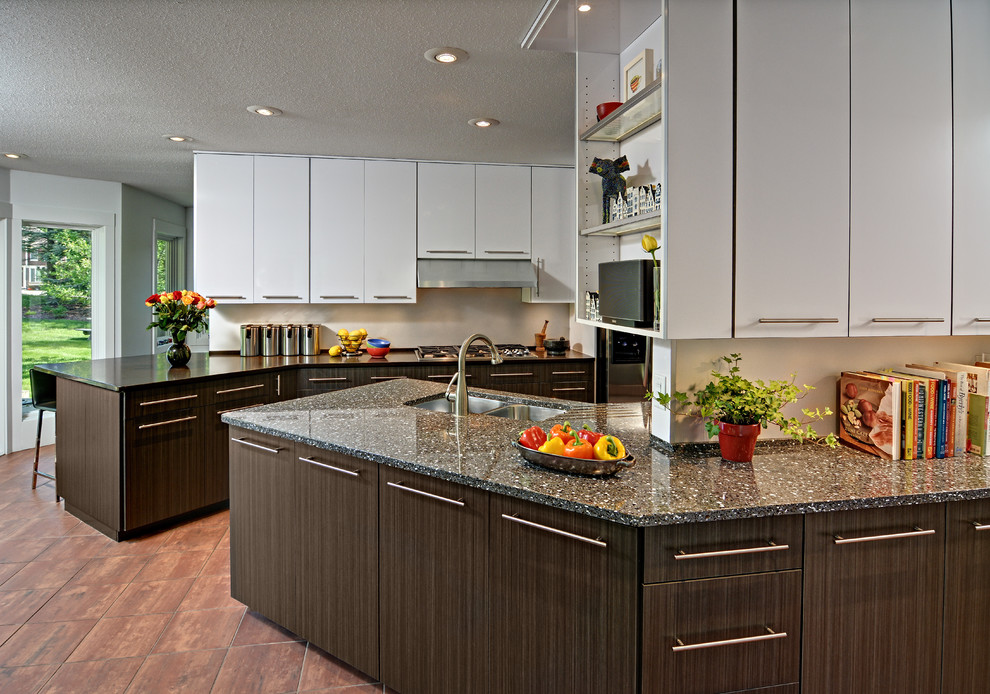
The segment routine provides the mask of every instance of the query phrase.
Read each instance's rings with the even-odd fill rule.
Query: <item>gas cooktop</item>
[[[435,361],[454,360],[458,358],[459,346],[443,345],[441,346],[419,346],[414,350],[419,361]],[[497,344],[496,347],[503,358],[514,358],[531,356],[530,350],[522,344]],[[482,344],[474,343],[468,347],[466,355],[467,359],[491,359],[490,349]]]

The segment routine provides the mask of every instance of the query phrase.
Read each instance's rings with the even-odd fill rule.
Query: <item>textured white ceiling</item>
[[[123,182],[189,206],[192,204],[192,150],[312,154],[496,162],[567,164],[574,162],[574,67],[572,54],[520,49],[520,41],[544,0],[0,0],[0,152],[23,152],[31,158],[20,162],[3,160],[8,168]],[[428,63],[422,53],[438,46],[457,46],[469,52],[470,60],[447,67]],[[247,105],[274,105],[286,113],[279,118],[263,118],[246,112]],[[497,118],[502,125],[482,131],[466,121],[481,116]],[[195,143],[175,145],[162,138],[166,134],[190,135]]]

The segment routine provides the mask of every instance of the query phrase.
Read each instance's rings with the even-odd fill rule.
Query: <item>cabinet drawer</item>
[[[255,374],[255,375],[211,381],[207,384],[208,390],[206,396],[211,404],[215,403],[221,410],[232,403],[246,399],[262,399],[265,403],[274,400],[274,374]]]
[[[209,404],[212,392],[207,385],[200,382],[194,383],[154,387],[125,392],[124,400],[126,417],[131,418],[174,411]]]
[[[578,381],[593,380],[594,372],[594,362],[590,361],[577,361],[575,362],[553,362],[546,366],[546,381],[553,383],[559,381]]]
[[[303,369],[297,373],[296,387],[298,396],[317,394],[367,384],[371,372],[367,369],[342,367],[344,368],[312,369]]]
[[[594,399],[594,392],[593,383],[586,381],[571,381],[567,382],[554,382],[542,384],[540,394],[544,396],[556,398],[586,402],[592,402]]]
[[[644,583],[650,583],[798,568],[802,565],[803,541],[803,516],[792,515],[667,526],[650,527],[645,530]]]
[[[801,571],[790,571],[687,581],[646,586],[644,590],[643,635],[643,694],[713,694],[797,682],[799,678],[801,611]]]

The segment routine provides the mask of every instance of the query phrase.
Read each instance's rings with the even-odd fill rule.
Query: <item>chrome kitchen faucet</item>
[[[502,363],[503,359],[499,351],[489,337],[483,334],[476,333],[469,336],[461,345],[458,356],[458,368],[447,387],[445,395],[449,401],[450,388],[456,381],[456,388],[454,396],[454,414],[459,415],[468,415],[468,398],[465,372],[467,351],[470,344],[479,339],[486,343],[492,353],[491,361],[492,365]]]

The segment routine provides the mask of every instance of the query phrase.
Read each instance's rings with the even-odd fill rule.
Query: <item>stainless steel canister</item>
[[[262,334],[261,343],[261,352],[262,356],[277,356],[279,353],[279,326],[269,324],[269,325],[260,326]]]
[[[258,356],[261,350],[260,337],[260,326],[247,324],[249,325],[240,325],[240,355],[244,357],[251,357]]]
[[[318,355],[320,353],[319,336],[319,330],[320,326],[317,324],[300,325],[300,354],[308,356]]]
[[[299,353],[299,330],[300,326],[289,324],[280,326],[280,334],[281,354],[284,356],[297,356]]]

